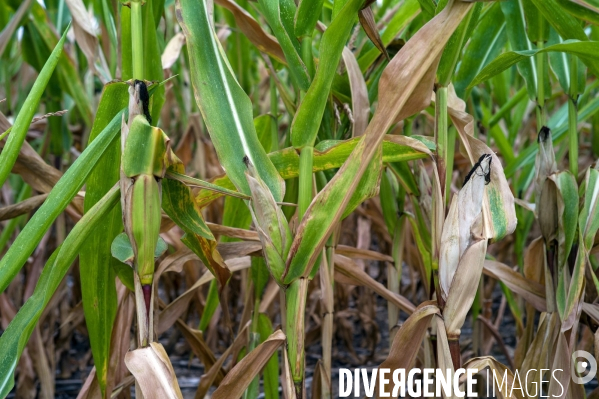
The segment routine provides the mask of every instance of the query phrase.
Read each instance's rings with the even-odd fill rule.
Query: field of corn
[[[599,0],[145,0],[0,0],[0,398],[156,398],[273,399],[334,398],[339,396],[339,368],[470,368],[495,370],[523,389],[498,391],[497,398],[524,398],[542,395],[567,398],[599,398],[596,380],[584,385],[574,383],[569,372],[556,379],[523,377],[530,370],[570,369],[573,352],[582,349],[599,357],[599,120]],[[485,384],[486,372],[479,373],[481,398]],[[376,397],[392,388],[376,386]]]

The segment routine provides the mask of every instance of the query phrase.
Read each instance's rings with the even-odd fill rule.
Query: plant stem
[[[143,34],[141,1],[131,1],[131,27],[132,49],[132,60],[133,78],[139,80],[144,80],[144,55]]]
[[[404,228],[406,217],[402,216],[397,221],[393,235],[392,244],[392,256],[394,260],[393,264],[389,263],[387,268],[388,272],[388,287],[390,291],[396,294],[400,295],[400,284],[402,272],[404,244]],[[389,302],[388,303],[388,318],[389,328],[391,332],[390,341],[390,346],[393,341],[396,330],[393,328],[399,323],[399,308],[395,305]]]
[[[449,156],[448,145],[448,125],[447,102],[447,87],[439,87],[436,92],[435,123],[435,135],[437,147],[437,158],[439,174],[439,178],[443,182],[441,186],[443,201],[443,208],[447,202],[447,174],[452,172],[447,169],[447,161]]]
[[[320,275],[320,279],[322,294],[322,305],[324,309],[324,314],[322,320],[322,329],[321,333],[323,366],[325,377],[329,382],[328,386],[331,387],[332,363],[332,344],[334,328],[334,244],[335,240],[332,234],[327,243],[326,248],[326,256],[322,256],[321,260]],[[323,391],[321,394],[323,399],[331,398],[331,392],[327,389],[326,384],[323,384]]]
[[[578,113],[577,109],[578,89],[578,60],[574,55],[570,55],[570,89],[568,105],[568,117],[569,127],[568,131],[569,139],[569,164],[571,173],[572,173],[576,179],[578,175],[578,134],[577,127]]]
[[[270,151],[277,151],[279,148],[278,123],[278,102],[276,84],[274,77],[270,76],[270,113],[273,118],[271,125],[271,146]]]
[[[536,55],[537,83],[537,101],[538,105],[537,114],[538,130],[546,124],[545,107],[544,75],[544,61],[545,53],[539,53]],[[545,46],[543,41],[537,42],[537,47],[540,51]]]
[[[313,194],[313,175],[312,171],[313,167],[313,147],[307,146],[302,148],[300,156],[299,169],[299,182],[298,205],[298,222],[302,222],[301,221],[312,200]]]
[[[312,36],[307,36],[302,39],[301,44],[301,52],[302,52],[301,56],[304,63],[308,72],[308,75],[312,78],[315,72],[314,64],[312,52]]]
[[[303,398],[304,382],[304,352],[305,330],[305,309],[309,279],[301,277],[291,283],[285,292],[286,300],[286,325],[285,332],[287,336],[287,345],[290,369],[295,386],[297,398]]]

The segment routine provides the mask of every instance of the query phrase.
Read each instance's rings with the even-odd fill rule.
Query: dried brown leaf
[[[49,194],[42,194],[30,198],[16,204],[11,205],[1,208],[0,209],[0,221],[5,220],[11,219],[30,212],[40,206],[44,202],[48,195]]]
[[[334,261],[335,261],[336,269],[339,273],[349,278],[352,283],[358,283],[371,289],[383,297],[383,298],[392,303],[409,314],[413,313],[416,308],[408,299],[398,294],[391,292],[383,285],[375,280],[363,270],[351,259],[341,255],[335,254]]]
[[[247,323],[244,327],[237,335],[231,346],[228,347],[226,351],[222,354],[216,362],[202,377],[195,395],[195,397],[199,399],[205,397],[209,389],[213,384],[218,374],[221,370],[225,361],[232,353],[235,354],[239,352],[248,342],[248,329],[249,325]]]
[[[145,397],[150,398],[183,398],[182,394],[179,387],[175,373],[167,354],[163,347],[160,343],[153,342],[147,347],[137,349],[128,353],[125,357],[125,363],[135,378]]]
[[[385,46],[379,34],[372,9],[368,7],[359,11],[359,21],[366,34],[371,41],[388,60],[390,59]]]
[[[514,198],[506,178],[499,158],[484,142],[474,137],[474,118],[465,111],[465,103],[455,95],[453,88],[448,91],[448,111],[454,125],[457,129],[464,149],[472,165],[484,154],[490,154],[492,158],[490,180],[485,189],[485,197],[483,205],[483,213],[485,221],[485,235],[488,239],[497,240],[513,232],[517,223]]]
[[[75,39],[81,49],[85,55],[87,59],[89,67],[93,70],[95,70],[95,64],[99,48],[98,41],[92,20],[82,0],[65,0],[71,14],[72,18],[73,27],[75,35]]]
[[[263,368],[271,357],[280,346],[284,344],[286,338],[284,333],[280,330],[277,330],[261,344],[243,358],[233,369],[229,371],[212,396],[213,399],[225,399],[240,398],[254,378]]]
[[[489,260],[485,260],[484,265],[484,273],[502,282],[511,290],[524,298],[526,302],[534,306],[539,312],[546,312],[545,291],[545,287],[542,285],[532,280],[526,278],[503,263]]]
[[[410,369],[415,358],[421,346],[422,341],[431,322],[431,318],[436,314],[439,315],[439,308],[430,302],[424,304],[417,308],[403,324],[396,334],[391,346],[389,354],[387,358],[378,368],[389,368],[392,372],[397,369]],[[391,387],[376,387],[377,398],[381,390],[390,393]]]
[[[4,28],[0,34],[0,55],[1,57],[5,49],[11,38],[19,26],[23,17],[28,10],[33,0],[24,0],[20,5],[15,14],[11,17],[9,22]],[[8,128],[3,128],[0,123],[0,129],[3,133]]]
[[[174,35],[168,43],[162,54],[161,59],[161,64],[163,69],[167,69],[171,68],[178,59],[181,53],[181,51],[186,41],[185,36],[182,32],[178,32],[178,33]],[[188,163],[182,162],[186,165]]]
[[[487,241],[483,239],[475,242],[469,247],[461,258],[452,282],[443,312],[448,335],[452,338],[459,336],[461,328],[473,302],[476,294],[482,272],[487,246]]]
[[[497,394],[499,399],[523,399],[521,395],[521,391],[517,389],[511,389],[514,385],[514,375],[510,369],[492,357],[478,357],[469,360],[462,366],[465,368],[478,369],[480,372],[488,367],[492,371],[493,371],[498,375],[501,380],[505,374],[507,377],[507,384],[503,384],[501,388],[497,387]],[[490,384],[494,384],[494,381],[489,381]],[[520,386],[516,382],[516,387]]]
[[[342,54],[343,59],[347,72],[350,85],[352,101],[352,115],[353,119],[352,126],[352,137],[361,136],[365,131],[368,124],[370,112],[370,105],[366,83],[355,56],[349,48],[344,47]]]
[[[216,3],[227,9],[233,14],[237,26],[250,41],[261,51],[267,53],[275,58],[280,62],[285,64],[286,60],[283,52],[276,38],[265,32],[255,19],[245,10],[232,0],[216,0]]]

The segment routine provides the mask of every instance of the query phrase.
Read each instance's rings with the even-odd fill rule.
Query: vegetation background
[[[0,397],[99,397],[336,398],[338,367],[437,368],[492,368],[526,390],[502,391],[499,397],[536,397],[541,377],[522,379],[530,369],[570,369],[572,352],[582,349],[599,355],[599,283],[596,233],[599,228],[599,40],[599,0],[512,0],[475,2],[459,0],[130,0],[1,0],[0,11]],[[567,376],[543,385],[544,393],[570,398],[599,397],[597,384],[577,385]]]

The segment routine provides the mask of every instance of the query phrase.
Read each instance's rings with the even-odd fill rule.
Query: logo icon
[[[579,350],[572,353],[571,362],[571,374],[573,382],[577,384],[585,384],[589,382],[596,376],[597,372],[597,362],[594,357],[588,352],[581,350]],[[586,375],[582,375],[585,373],[586,371]]]

